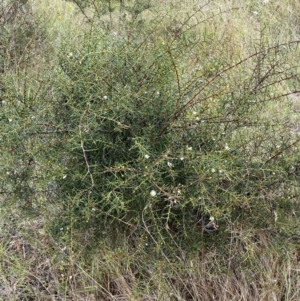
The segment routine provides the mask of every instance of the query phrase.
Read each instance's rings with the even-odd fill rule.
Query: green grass
[[[143,7],[144,1],[125,1],[123,8],[118,1],[105,2],[86,8],[84,15],[72,1],[29,1],[26,10],[17,11],[18,18],[11,23],[0,19],[7,36],[1,36],[0,58],[5,72],[0,73],[1,125],[1,179],[0,300],[179,300],[298,300],[300,292],[299,274],[300,270],[299,183],[299,60],[298,40],[300,3],[296,0],[274,1],[150,1],[150,8]],[[212,217],[218,230],[209,233],[204,226],[210,223]],[[167,130],[156,136],[161,128],[151,123],[156,117]],[[134,143],[123,143],[130,127]],[[178,106],[177,95],[183,95],[184,102]],[[135,99],[146,104],[137,110]],[[12,5],[7,2],[1,7],[7,9]],[[248,125],[256,120],[259,126]],[[155,196],[150,195],[151,190],[157,191]],[[174,115],[174,108],[182,113]]]

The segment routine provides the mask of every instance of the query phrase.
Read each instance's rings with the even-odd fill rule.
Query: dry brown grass
[[[120,301],[143,300],[156,301],[211,300],[229,301],[236,300],[279,300],[299,301],[300,287],[300,258],[299,240],[293,249],[289,246],[277,250],[272,235],[266,231],[257,232],[246,230],[234,231],[225,245],[223,250],[212,246],[190,254],[182,251],[172,258],[167,259],[160,255],[147,254],[147,250],[130,250],[128,244],[124,238],[123,242],[119,241],[119,248],[113,249],[104,243],[99,244],[92,256],[86,261],[84,254],[88,250],[83,247],[78,254],[79,247],[74,245],[65,245],[56,242],[43,232],[41,220],[34,222],[21,223],[13,230],[9,228],[1,238],[1,287],[0,296],[2,300],[101,300]]]

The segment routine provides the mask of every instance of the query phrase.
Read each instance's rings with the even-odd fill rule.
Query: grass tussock
[[[221,248],[211,245],[188,254],[182,250],[177,250],[177,256],[167,256],[155,254],[146,251],[145,245],[137,246],[134,250],[128,243],[127,239],[123,238],[118,248],[113,248],[106,242],[99,243],[90,258],[86,253],[88,241],[79,253],[76,243],[68,245],[61,244],[48,237],[42,230],[42,221],[34,223],[23,223],[18,231],[2,236],[1,251],[2,256],[1,275],[2,288],[1,293],[2,300],[19,300],[25,298],[39,300],[194,300],[268,300],[297,300],[299,293],[299,250],[287,248],[277,249],[271,234],[263,231],[259,234],[248,230],[241,230],[232,234],[231,239]],[[145,238],[141,238],[139,244],[145,244]]]
[[[1,172],[0,300],[7,300],[245,300],[298,300],[300,292],[299,205],[299,12],[299,1],[289,0],[283,5],[277,1],[142,1],[26,1],[8,0],[0,3],[0,80]]]

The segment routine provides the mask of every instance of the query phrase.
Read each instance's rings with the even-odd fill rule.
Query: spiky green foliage
[[[286,5],[278,7],[275,1],[247,1],[239,6],[229,1],[84,1],[59,2],[55,1],[12,1],[0,3],[0,89],[1,191],[0,295],[3,300],[181,300],[238,299],[245,300],[298,300],[299,256],[299,98],[298,92],[299,55],[296,26],[299,3],[294,0],[287,1]],[[12,8],[17,17],[5,17]]]
[[[275,92],[278,82],[292,85],[298,80],[297,67],[290,68],[285,61],[292,51],[296,51],[297,42],[269,47],[265,45],[246,58],[229,65],[222,56],[213,56],[192,68],[186,65],[192,53],[198,60],[206,51],[199,42],[194,43],[195,31],[189,30],[178,36],[165,40],[148,31],[143,34],[132,31],[127,38],[102,35],[97,28],[87,35],[81,47],[68,49],[61,58],[62,78],[56,88],[58,101],[55,106],[55,122],[63,134],[61,148],[57,163],[63,167],[63,179],[55,179],[58,188],[57,202],[63,205],[63,226],[70,224],[76,228],[104,228],[111,222],[117,222],[120,227],[141,229],[152,233],[154,242],[161,239],[164,244],[166,237],[188,238],[193,232],[197,237],[200,233],[195,226],[200,218],[206,226],[205,217],[213,216],[221,225],[220,231],[226,231],[233,221],[242,220],[255,227],[270,227],[274,222],[274,212],[297,210],[295,198],[298,194],[297,150],[298,138],[277,119],[266,120],[261,111],[269,104],[284,96]]]
[[[209,226],[218,229],[208,217],[220,224],[220,233],[225,233],[232,222],[241,220],[255,227],[270,227],[274,222],[274,214],[282,216],[298,209],[295,200],[298,195],[297,184],[299,175],[297,147],[299,139],[278,118],[266,119],[261,110],[285,96],[275,90],[279,83],[292,87],[298,80],[297,66],[290,67],[287,60],[292,53],[297,53],[297,41],[269,47],[261,36],[260,48],[247,57],[235,62],[228,62],[226,55],[212,53],[207,57],[207,45],[202,45],[202,37],[198,38],[196,29],[206,29],[203,39],[209,36],[211,46],[219,42],[217,36],[188,16],[175,36],[148,30],[133,29],[125,36],[118,33],[108,34],[93,25],[78,47],[65,46],[60,56],[60,70],[56,71],[58,81],[50,82],[53,98],[45,107],[41,98],[50,90],[45,86],[35,96],[28,92],[6,104],[3,114],[3,145],[8,152],[2,191],[29,207],[48,211],[48,201],[54,202],[53,208],[62,209],[55,223],[57,229],[93,229],[95,236],[111,224],[129,232],[133,229],[151,234],[154,242],[164,244],[171,237],[177,243],[209,231]],[[39,199],[43,191],[45,204]]]

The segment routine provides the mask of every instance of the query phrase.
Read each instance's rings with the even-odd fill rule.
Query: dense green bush
[[[63,211],[71,220],[63,218],[64,224],[72,223],[73,227],[91,227],[95,229],[105,223],[117,221],[127,227],[144,228],[155,236],[166,232],[172,235],[189,236],[190,232],[199,231],[195,226],[199,219],[206,233],[207,217],[214,217],[220,224],[220,230],[226,230],[228,225],[235,220],[242,220],[256,227],[267,227],[274,223],[274,213],[291,205],[298,192],[295,187],[299,176],[295,171],[297,160],[297,137],[290,134],[290,130],[274,119],[267,120],[262,111],[270,103],[274,104],[279,96],[274,87],[277,81],[297,80],[296,69],[289,69],[284,77],[278,75],[285,70],[284,57],[287,51],[284,46],[262,49],[247,59],[228,67],[220,56],[203,62],[203,66],[188,71],[187,61],[192,50],[196,50],[201,56],[201,49],[181,37],[169,42],[151,37],[148,32],[144,36],[131,34],[131,40],[103,35],[96,29],[77,50],[71,48],[61,59],[61,66],[65,76],[63,84],[59,83],[56,108],[56,123],[67,133],[63,141],[63,154],[61,164],[65,167],[63,179],[58,181],[59,191],[57,201],[65,205]]]
[[[24,93],[22,100],[8,102],[1,114],[2,132],[2,151],[6,153],[5,172],[2,178],[2,191],[16,202],[22,202],[38,211],[51,212],[56,231],[81,229],[93,231],[95,238],[111,226],[131,236],[135,232],[146,232],[157,245],[171,236],[177,244],[181,239],[192,239],[210,231],[224,233],[237,221],[255,227],[284,227],[286,215],[299,210],[295,201],[298,196],[299,167],[298,138],[282,120],[268,115],[268,107],[285,97],[276,89],[280,82],[292,88],[298,81],[297,66],[289,67],[288,57],[296,48],[297,43],[271,47],[263,44],[250,56],[238,62],[229,63],[224,53],[208,53],[208,45],[199,40],[195,27],[188,28],[185,23],[176,35],[159,35],[150,29],[142,32],[132,26],[130,33],[104,33],[93,25],[80,46],[66,45],[61,51],[59,69],[43,88],[36,87],[37,93]],[[218,44],[217,37],[211,32],[206,31],[211,47]]]

